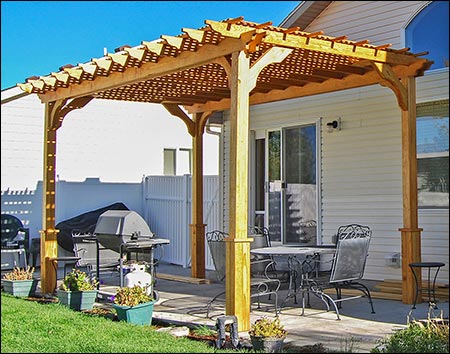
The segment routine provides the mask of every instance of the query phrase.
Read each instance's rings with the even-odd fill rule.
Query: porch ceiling
[[[228,109],[230,105],[230,92],[228,80],[231,70],[231,53],[241,50],[248,52],[252,66],[266,52],[273,47],[292,48],[292,52],[282,62],[270,64],[262,70],[257,79],[256,87],[250,92],[250,104],[269,102],[379,83],[383,84],[387,77],[379,74],[381,68],[374,63],[388,64],[390,72],[398,78],[409,76],[421,76],[433,63],[407,51],[409,49],[390,49],[390,44],[376,46],[370,45],[368,40],[357,42],[349,40],[345,37],[328,37],[321,32],[313,33],[302,32],[298,27],[290,28],[275,27],[270,23],[261,24],[245,21],[242,17],[219,22],[206,20],[206,26],[198,29],[182,29],[183,33],[177,36],[161,36],[158,40],[142,43],[136,47],[122,46],[106,56],[73,66],[67,65],[46,76],[28,78],[25,83],[18,84],[25,92],[38,94],[43,102],[50,102],[62,99],[82,97],[141,102],[182,104],[189,112],[210,111]]]

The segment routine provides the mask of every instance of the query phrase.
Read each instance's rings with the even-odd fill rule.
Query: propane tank
[[[125,275],[124,280],[124,286],[127,287],[139,286],[147,289],[147,294],[151,296],[152,290],[152,278],[151,274],[145,271],[146,265],[144,264],[130,264],[130,272]]]

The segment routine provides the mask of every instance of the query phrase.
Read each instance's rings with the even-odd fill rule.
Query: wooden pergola
[[[377,84],[390,88],[396,97],[401,112],[402,128],[403,211],[402,244],[402,298],[404,303],[413,303],[414,280],[407,264],[421,259],[421,230],[418,226],[416,139],[416,112],[415,77],[421,76],[433,63],[410,52],[408,48],[391,50],[390,44],[373,46],[367,40],[355,42],[343,37],[328,37],[321,32],[307,33],[298,28],[279,28],[269,22],[260,24],[246,21],[241,17],[222,21],[205,20],[205,26],[198,29],[182,28],[182,34],[175,36],[162,35],[159,39],[132,47],[124,46],[107,55],[75,66],[67,65],[48,75],[26,79],[26,83],[18,84],[25,92],[37,94],[45,105],[43,197],[43,224],[41,232],[41,281],[43,293],[53,292],[57,275],[49,259],[57,257],[57,232],[55,225],[55,184],[57,131],[66,115],[74,109],[81,109],[94,98],[163,104],[171,114],[182,119],[193,139],[193,218],[190,226],[192,277],[203,278],[205,274],[205,225],[203,220],[202,147],[203,132],[209,116],[216,111],[230,110],[231,128],[230,182],[229,217],[229,237],[226,247],[226,313],[236,315],[240,330],[248,330],[250,325],[250,239],[247,234],[248,224],[248,162],[249,140],[249,106],[264,103]]]

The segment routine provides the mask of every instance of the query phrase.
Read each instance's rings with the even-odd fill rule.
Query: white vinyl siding
[[[401,30],[413,15],[425,5],[428,1],[334,1],[325,9],[317,19],[304,30],[310,32],[323,31],[325,35],[338,37],[344,35],[350,40],[358,41],[368,39],[372,45],[392,44],[392,48],[400,49],[404,46],[401,39]]]

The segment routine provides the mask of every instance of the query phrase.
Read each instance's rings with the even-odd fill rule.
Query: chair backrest
[[[225,278],[226,272],[226,249],[224,239],[229,235],[222,231],[218,230],[214,230],[206,233],[206,238],[213,262],[215,267],[217,280],[222,283]]]
[[[356,224],[350,224],[342,226],[338,227],[337,240],[337,244],[336,251],[331,271],[330,283],[337,282],[357,280],[363,277],[366,261],[368,254],[370,240],[372,233],[369,227]]]
[[[8,214],[1,214],[1,246],[4,247],[8,246],[8,243],[13,242],[20,232],[24,233],[23,243],[26,249],[28,249],[29,243],[29,229],[24,227],[22,221],[16,217],[12,215]]]
[[[248,237],[254,239],[250,244],[250,249],[260,248],[265,247],[271,247],[269,236],[269,231],[266,227],[256,226],[249,226]],[[251,274],[262,274],[266,271],[267,263],[263,262],[253,262],[251,269]],[[272,261],[272,257],[269,255],[251,255],[251,261],[256,261],[265,260]]]
[[[251,244],[251,249],[265,247],[270,247],[271,245],[269,235],[269,231],[267,227],[259,226],[249,226],[248,233],[248,237],[253,238],[253,242]]]

